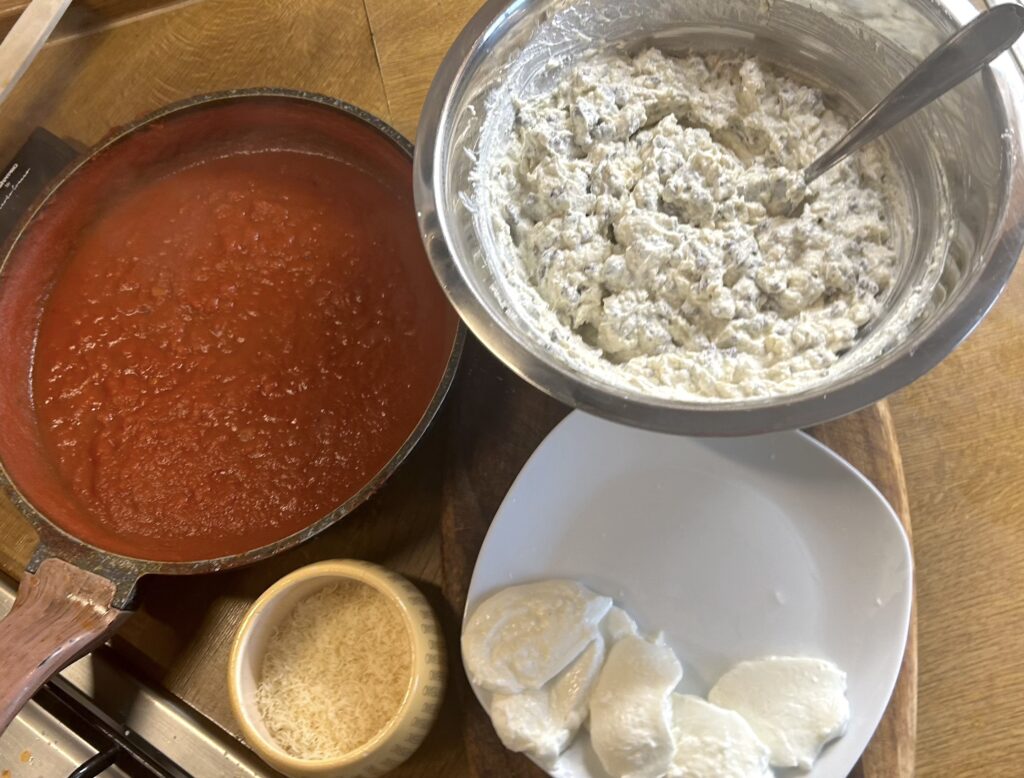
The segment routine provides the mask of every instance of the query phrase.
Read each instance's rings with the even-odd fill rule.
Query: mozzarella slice
[[[574,736],[589,713],[589,701],[597,678],[605,659],[605,644],[603,638],[597,637],[577,660],[556,679],[550,690],[552,716]]]
[[[614,605],[608,612],[601,626],[605,638],[610,644],[630,635],[637,635],[638,631],[636,623],[625,610]]]
[[[597,595],[577,582],[565,580],[550,580],[506,588],[483,602],[468,621],[462,636],[463,659],[471,681],[485,689],[506,694],[539,689],[559,673],[598,636],[598,626],[612,605],[610,598]]]
[[[745,718],[757,735],[769,747],[771,764],[780,767],[798,767],[809,769],[825,744],[845,733],[851,711],[846,696],[846,674],[828,660],[797,657],[769,657],[761,660],[741,662],[720,678],[709,694],[710,701],[719,706],[735,711]]]
[[[639,635],[636,623],[624,609],[613,605],[608,612],[601,624],[601,631],[604,638],[606,649],[625,637]],[[589,718],[584,718],[584,725],[589,731]]]
[[[612,647],[592,693],[590,703],[590,733],[592,746],[605,769],[611,776],[635,778],[658,778],[665,775],[672,760],[674,745],[671,729],[671,693],[682,677],[682,669],[672,649],[660,643],[652,643],[638,636],[625,636]]]
[[[496,731],[505,746],[511,750],[530,754],[542,765],[551,770],[560,755],[574,738],[588,713],[589,696],[604,659],[604,642],[599,637],[559,676],[553,681],[549,690],[535,690],[512,694],[495,693],[492,697],[489,711]]]
[[[676,748],[668,774],[668,778],[771,778],[768,748],[758,738],[748,723],[738,714],[707,702],[697,696],[672,694],[673,719],[672,728]]]
[[[551,708],[549,691],[544,690],[533,690],[512,694],[494,693],[489,708],[489,713],[496,731],[505,747],[516,752],[527,752],[546,768],[551,768],[572,739],[572,735],[567,728],[558,726],[554,721]]]

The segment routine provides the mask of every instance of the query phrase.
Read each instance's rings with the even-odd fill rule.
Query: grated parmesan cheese
[[[261,716],[271,736],[288,754],[305,759],[326,759],[340,756],[364,744],[385,727],[399,709],[407,693],[411,677],[412,649],[409,635],[398,608],[380,591],[359,581],[346,581],[328,586],[301,601],[272,633],[265,653],[256,699]]]

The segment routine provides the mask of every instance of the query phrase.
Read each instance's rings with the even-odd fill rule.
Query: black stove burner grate
[[[97,753],[72,772],[68,778],[94,778],[110,767],[115,765],[132,778],[190,778],[190,774],[183,770],[137,735],[111,719],[76,688],[61,677],[57,676],[46,683],[33,697],[36,702],[95,749]]]

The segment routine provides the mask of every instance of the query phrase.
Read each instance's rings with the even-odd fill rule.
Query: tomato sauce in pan
[[[42,312],[31,373],[34,402],[42,440],[59,474],[102,532],[77,526],[76,533],[102,547],[105,533],[149,548],[157,537],[166,561],[208,558],[240,552],[282,538],[310,524],[355,494],[391,459],[418,423],[440,381],[453,343],[454,319],[422,253],[410,193],[343,161],[294,151],[266,151],[213,159],[169,174],[121,194],[80,234]]]

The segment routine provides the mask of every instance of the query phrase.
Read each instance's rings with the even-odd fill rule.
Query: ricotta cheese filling
[[[600,51],[566,68],[551,90],[516,102],[513,129],[477,166],[499,251],[511,256],[527,284],[509,283],[512,294],[536,297],[548,313],[550,343],[582,369],[617,384],[679,399],[735,399],[793,392],[821,380],[879,314],[897,268],[897,246],[890,219],[900,203],[884,151],[870,146],[805,188],[801,171],[848,129],[848,121],[827,105],[821,91],[796,82],[754,59],[692,56],[673,59],[652,48],[635,55]],[[534,300],[519,301],[530,310]]]

